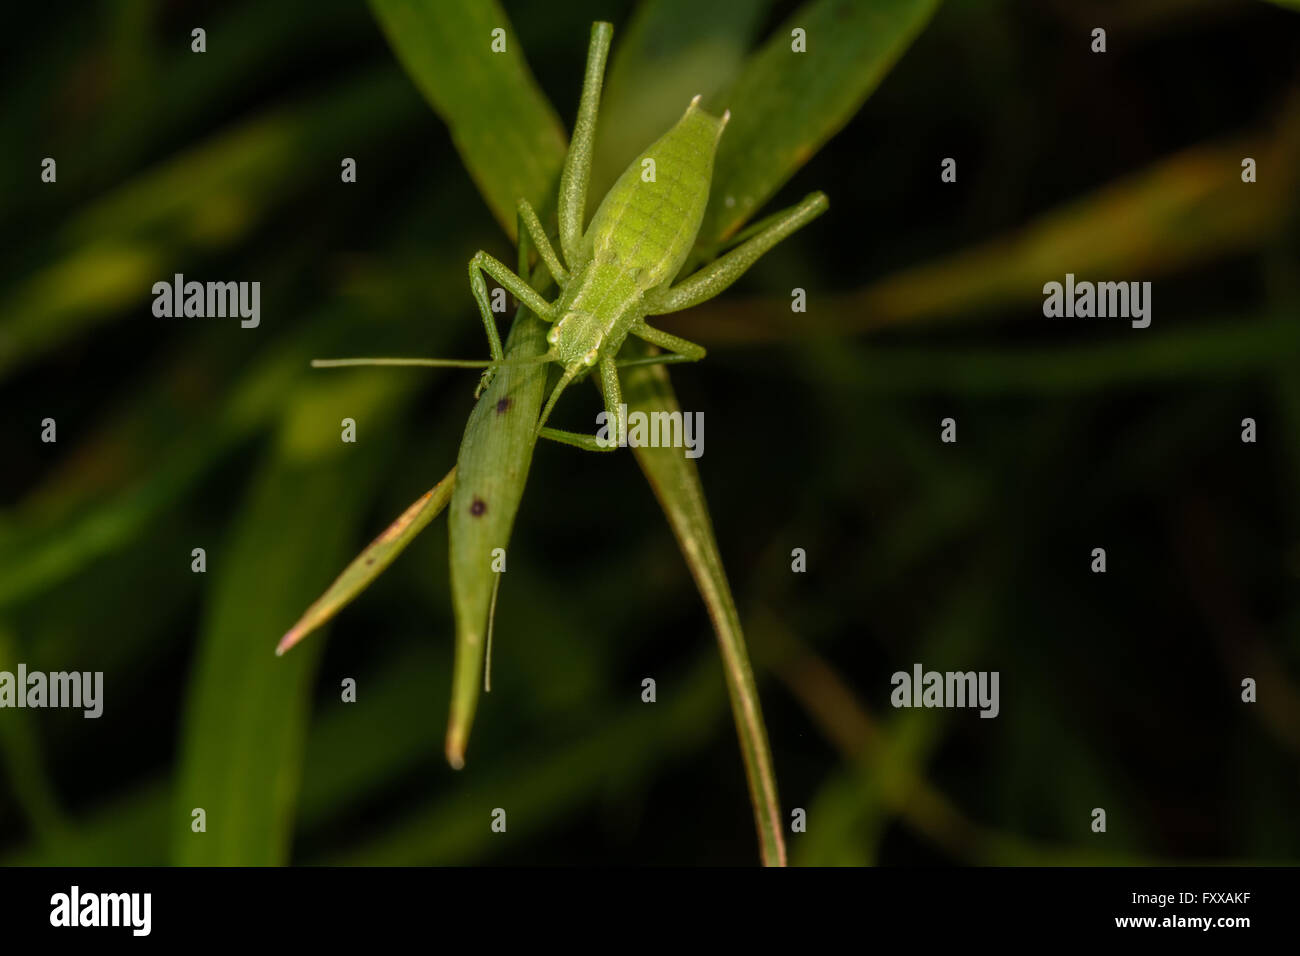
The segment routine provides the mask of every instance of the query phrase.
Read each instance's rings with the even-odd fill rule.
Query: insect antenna
[[[368,366],[406,366],[429,367],[474,368],[508,368],[534,366],[554,360],[555,356],[551,351],[542,355],[523,359],[497,360],[440,359],[424,358],[361,358],[313,359],[310,364],[314,368],[326,368]]]

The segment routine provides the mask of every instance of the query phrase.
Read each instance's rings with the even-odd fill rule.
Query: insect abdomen
[[[622,270],[639,271],[639,284],[647,290],[672,280],[685,261],[693,245],[707,205],[714,158],[725,120],[706,113],[693,102],[678,123],[632,162],[605,197],[592,220],[585,240],[593,258],[599,263],[616,264]]]

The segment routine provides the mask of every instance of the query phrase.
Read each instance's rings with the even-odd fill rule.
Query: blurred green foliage
[[[366,542],[450,468],[473,402],[474,373],[377,370],[335,375],[307,369],[322,354],[483,354],[464,264],[478,247],[511,262],[512,190],[466,171],[458,147],[546,189],[510,115],[477,126],[503,141],[456,142],[402,68],[412,54],[360,4],[130,2],[74,22],[39,9],[3,110],[7,258],[0,280],[0,385],[6,410],[0,526],[0,668],[104,670],[105,714],[0,710],[0,859],[7,863],[753,862],[754,832],[721,669],[699,594],[633,458],[541,446],[521,504],[496,619],[492,693],[480,703],[472,760],[457,774],[441,758],[453,635],[445,527],[438,521],[322,635],[280,660],[274,642]],[[1300,756],[1300,334],[1297,82],[1300,16],[1267,3],[1142,0],[1115,11],[1104,59],[1087,53],[1090,20],[1068,3],[954,2],[942,6],[890,73],[843,92],[845,128],[833,138],[802,132],[804,169],[756,187],[756,209],[824,188],[833,208],[719,300],[677,317],[672,329],[711,346],[706,362],[672,373],[681,405],[706,411],[710,443],[698,470],[761,690],[783,807],[808,809],[808,833],[786,835],[793,863],[1293,861],[1300,853],[1294,806]],[[505,5],[514,68],[533,75],[556,112],[536,133],[559,138],[573,119],[590,21],[613,20],[616,38],[593,187],[597,190],[696,93],[723,107],[751,51],[780,49],[781,31],[836,4],[577,3]],[[1153,327],[1038,322],[1041,284],[1066,272],[1155,282]],[[912,665],[1001,671],[1002,715],[889,709],[889,674]],[[153,318],[148,287],[173,274],[263,282],[263,325]],[[470,83],[444,110],[493,117],[492,86]],[[578,391],[555,424],[582,428],[598,405]],[[1087,573],[1090,548],[1109,550],[1108,575]],[[959,419],[958,445],[938,443],[938,420]],[[1259,680],[1260,703],[1239,703],[1241,677]],[[39,182],[41,157],[58,158],[58,184]],[[793,286],[808,289],[808,314],[787,311]],[[958,183],[938,182],[943,156],[958,157]],[[337,441],[343,416],[358,420],[357,445]],[[358,183],[339,183],[341,157],[358,159]],[[208,809],[208,833],[189,833],[191,807]],[[1259,183],[1240,183],[1244,155],[1259,159]],[[1094,806],[1108,808],[1108,834],[1088,831]],[[192,27],[208,30],[208,53],[188,52]],[[808,574],[789,573],[793,547],[808,550]],[[1257,445],[1238,441],[1245,416],[1260,423]],[[639,702],[642,677],[657,679],[658,704]],[[58,444],[39,442],[44,417],[58,419]],[[496,806],[509,809],[508,834],[488,829]],[[190,573],[193,547],[207,549],[208,574]],[[357,704],[339,701],[346,677],[358,680]]]

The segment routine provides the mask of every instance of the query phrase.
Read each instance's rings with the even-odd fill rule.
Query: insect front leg
[[[469,262],[469,274],[471,289],[483,319],[493,361],[503,361],[504,355],[494,317],[488,301],[487,288],[482,274],[488,274],[515,296],[517,300],[546,321],[551,321],[553,317],[550,304],[527,283],[498,260],[483,251],[478,251]],[[496,370],[490,367],[484,372],[475,395],[476,399],[493,379]]]
[[[552,246],[541,222],[531,204],[525,199],[520,199],[517,206],[521,227],[527,232],[556,283],[562,288],[569,282],[569,273],[561,263]]]
[[[591,451],[604,452],[612,451],[621,446],[625,440],[627,432],[626,408],[622,402],[621,387],[618,375],[618,364],[608,353],[600,358],[600,369],[604,399],[606,426],[614,428],[610,440],[602,440],[599,436],[546,427],[539,429],[539,436]]]
[[[817,192],[810,195],[797,205],[775,215],[765,229],[672,288],[648,295],[646,301],[647,314],[661,315],[686,309],[710,299],[722,292],[740,277],[757,259],[783,239],[825,212],[829,203],[823,193]]]
[[[578,114],[561,175],[558,210],[560,246],[568,266],[576,271],[582,264],[578,259],[583,233],[583,224],[594,137],[605,64],[612,37],[613,27],[610,23],[598,22],[593,24]]]

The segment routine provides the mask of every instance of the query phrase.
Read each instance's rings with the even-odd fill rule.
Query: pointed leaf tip
[[[330,620],[385,570],[410,543],[446,506],[455,483],[455,467],[437,485],[414,502],[358,555],[327,590],[303,615],[281,639],[276,649],[276,655],[281,656],[306,636]]]
[[[461,770],[464,766],[464,756],[465,742],[463,735],[459,735],[459,739],[454,739],[453,735],[449,734],[446,746],[446,757],[449,764],[453,770]]]

